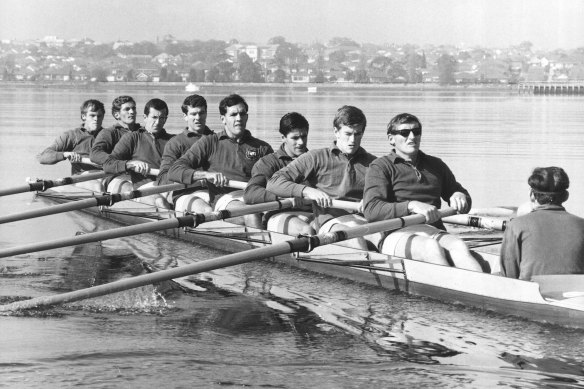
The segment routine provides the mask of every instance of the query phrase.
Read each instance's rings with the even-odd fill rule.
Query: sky
[[[584,47],[584,0],[0,0],[0,39],[41,39],[47,35],[67,39],[87,37],[103,43],[119,40],[142,41],[155,41],[167,34],[183,40],[234,40],[264,44],[272,37],[281,36],[294,43],[325,43],[333,37],[348,37],[360,43],[385,43],[427,45],[451,44],[460,47],[508,47],[526,41],[532,42],[535,49],[551,50]]]

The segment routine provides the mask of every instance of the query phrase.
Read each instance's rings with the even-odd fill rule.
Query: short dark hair
[[[207,109],[207,102],[205,98],[199,95],[195,94],[194,94],[185,98],[181,107],[182,112],[187,115],[189,107],[195,108],[196,107],[204,107],[206,111]]]
[[[219,109],[220,115],[225,115],[227,111],[228,107],[234,106],[235,105],[242,104],[245,106],[246,112],[247,114],[248,110],[248,105],[244,99],[244,98],[239,95],[235,94],[232,94],[222,99],[219,105]]]
[[[534,169],[531,175],[528,179],[528,183],[537,202],[541,204],[551,204],[560,205],[567,199],[569,184],[569,177],[563,169],[558,167],[553,166],[551,167],[539,167]]]
[[[124,95],[116,98],[112,101],[112,107],[111,109],[112,115],[115,119],[115,113],[118,113],[121,109],[122,105],[129,102],[134,102],[132,103],[136,104],[135,100],[132,97]]]
[[[304,129],[309,130],[309,124],[305,117],[299,113],[295,112],[289,112],[284,115],[280,120],[279,131],[281,134],[285,136],[295,129]]]
[[[146,104],[144,108],[144,114],[149,116],[150,108],[153,108],[159,111],[166,110],[167,115],[169,112],[168,106],[167,106],[166,102],[160,99],[156,98],[149,100]]]
[[[422,125],[418,118],[411,114],[407,113],[403,113],[395,116],[391,119],[387,126],[387,134],[394,134],[397,129],[398,125],[403,124],[416,124],[421,131],[422,129]]]
[[[105,116],[105,109],[104,104],[100,101],[94,99],[90,99],[83,102],[80,108],[81,116],[82,121],[83,119],[83,115],[85,115],[90,109],[97,112],[102,112]]]
[[[363,112],[359,108],[352,106],[345,105],[338,109],[333,121],[333,124],[336,129],[340,129],[342,126],[347,126],[352,128],[358,126],[362,126],[364,131],[367,123],[366,118]]]

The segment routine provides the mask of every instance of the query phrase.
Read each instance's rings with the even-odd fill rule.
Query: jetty
[[[556,82],[523,82],[518,84],[518,90],[520,94],[547,95],[584,95],[584,80],[576,80],[578,81]]]

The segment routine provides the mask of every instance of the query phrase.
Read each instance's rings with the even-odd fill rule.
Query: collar
[[[247,139],[251,137],[251,133],[250,131],[246,129],[241,137],[236,139],[234,138],[230,138],[225,129],[224,129],[218,133],[217,134],[219,140],[226,139],[228,139],[234,142],[239,143],[244,143]]]
[[[159,139],[164,137],[167,133],[165,129],[163,127],[159,133],[155,134],[146,130],[144,127],[141,127],[137,130],[140,132],[146,133],[152,136],[153,136],[154,139]]]
[[[202,133],[196,133],[192,131],[189,130],[188,125],[183,131],[184,134],[188,137],[199,136],[206,135],[210,135],[214,133],[209,127],[205,126],[205,127]]]
[[[79,128],[79,129],[91,135],[96,135],[104,128],[102,127],[101,127],[92,132],[91,132],[87,129],[84,127],[84,123],[83,122]]]
[[[294,158],[287,154],[286,150],[285,149],[285,145],[283,142],[280,147],[274,153],[278,159],[285,160],[293,160]]]
[[[344,155],[349,159],[351,159],[366,153],[365,149],[364,149],[360,146],[354,154],[349,155],[341,151],[338,147],[335,140],[333,143],[331,147],[331,152],[337,155],[341,155],[340,154]]]
[[[565,209],[564,207],[560,205],[550,204],[542,204],[544,205],[539,205],[533,209],[533,212],[538,211],[565,211]]]
[[[392,149],[390,153],[389,152],[388,157],[392,163],[396,164],[399,163],[409,163],[411,162],[407,161],[395,153],[395,149]],[[416,166],[420,165],[423,160],[424,160],[426,155],[420,150],[419,150],[417,155]]]

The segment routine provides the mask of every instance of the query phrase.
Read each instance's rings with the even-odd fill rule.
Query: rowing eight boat
[[[544,276],[533,282],[511,279],[499,276],[499,242],[500,234],[491,232],[483,233],[479,230],[457,227],[455,232],[460,233],[463,239],[486,242],[495,240],[495,244],[476,244],[472,251],[483,262],[491,273],[481,273],[349,248],[337,244],[318,247],[308,253],[296,253],[280,256],[267,260],[281,262],[303,269],[417,295],[431,297],[447,302],[458,303],[478,308],[521,317],[533,320],[574,327],[584,328],[584,275]],[[194,228],[178,228],[160,231],[165,235],[178,239],[234,252],[275,244],[290,240],[294,237],[273,232],[240,226],[224,221],[212,221]],[[124,201],[109,207],[92,207],[83,211],[127,225],[135,225],[171,217],[168,211],[159,211],[155,207],[133,201]],[[37,195],[51,202],[63,203],[90,197],[95,194],[76,187],[57,187]],[[153,265],[162,271],[167,265],[158,263]],[[188,280],[182,280],[182,284],[188,284]]]

